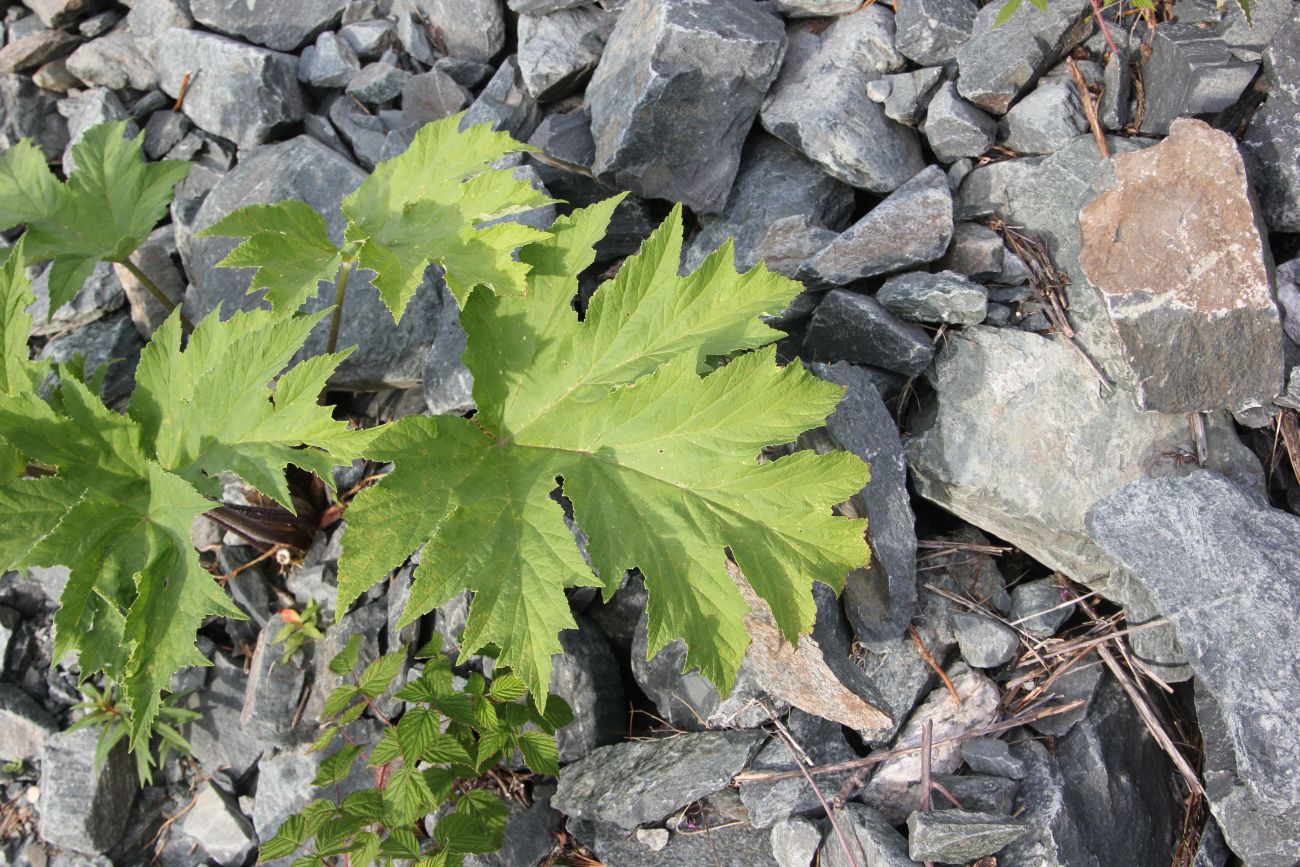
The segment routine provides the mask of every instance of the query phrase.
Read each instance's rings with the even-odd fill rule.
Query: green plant
[[[491,791],[474,785],[486,770],[518,753],[535,773],[559,773],[554,733],[572,718],[565,703],[552,698],[543,714],[529,702],[523,681],[502,666],[490,682],[475,673],[458,689],[450,662],[435,639],[414,655],[425,662],[420,676],[396,690],[394,697],[407,705],[398,722],[393,723],[374,703],[392,688],[405,663],[405,650],[377,658],[357,674],[360,636],[354,636],[328,666],[335,675],[350,678],[327,697],[324,714],[331,719],[312,748],[323,751],[348,734],[346,726],[367,709],[384,725],[383,736],[366,752],[367,746],[349,741],[322,761],[313,785],[335,792],[333,797],[314,800],[289,819],[259,849],[259,863],[291,856],[310,841],[315,851],[295,860],[296,867],[321,867],[330,856],[346,855],[352,867],[413,862],[421,867],[453,867],[461,864],[465,855],[490,853],[500,847],[508,809]],[[372,770],[376,786],[344,792],[359,758]],[[424,832],[419,820],[436,811],[440,816],[430,835]]]
[[[319,603],[313,598],[307,604],[301,614],[290,608],[282,609],[279,614],[283,624],[273,639],[274,644],[284,644],[281,664],[286,664],[290,659],[308,640],[317,641],[324,637],[319,627]]]
[[[153,769],[162,767],[173,750],[187,758],[191,752],[190,744],[180,733],[179,729],[188,723],[200,718],[201,714],[179,706],[187,693],[173,693],[163,698],[151,723],[147,740],[133,750],[140,785],[151,785]],[[94,768],[97,773],[115,746],[134,731],[130,709],[121,703],[118,689],[111,682],[101,691],[88,682],[82,685],[84,699],[72,707],[85,713],[69,727],[68,732],[95,726],[101,727],[94,759]]]

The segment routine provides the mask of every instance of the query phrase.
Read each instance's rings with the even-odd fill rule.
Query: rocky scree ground
[[[999,3],[941,0],[862,4],[856,0],[132,0],[30,0],[6,4],[0,64],[0,149],[29,136],[67,170],[70,143],[102,120],[130,119],[151,158],[189,159],[195,166],[137,262],[194,316],[256,304],[241,273],[214,269],[232,242],[195,234],[239,206],[295,198],[313,205],[340,234],[339,202],[379,161],[402,152],[420,125],[465,110],[467,123],[489,122],[538,148],[515,171],[573,207],[628,189],[579,304],[678,200],[694,214],[687,268],[732,235],[741,268],[760,262],[803,281],[808,291],[773,320],[789,333],[781,351],[848,389],[836,415],[795,447],[848,449],[871,461],[873,482],[843,508],[869,517],[873,563],[850,576],[841,600],[821,592],[816,632],[793,651],[759,610],[737,689],[725,699],[671,647],[646,661],[645,593],[635,572],[610,604],[579,591],[551,686],[578,714],[560,738],[561,779],[518,779],[504,850],[474,864],[747,865],[1165,865],[1288,867],[1300,862],[1300,641],[1300,422],[1300,8],[1291,0],[1256,0],[1249,23],[1234,3],[1176,0],[1156,14],[1108,14],[1111,47],[1083,0],[1056,0],[995,27]],[[183,672],[175,686],[203,716],[187,728],[193,758],[172,760],[142,789],[120,745],[94,773],[95,731],[65,732],[79,695],[70,661],[50,658],[59,570],[10,575],[0,584],[0,865],[247,865],[283,819],[309,799],[319,756],[307,751],[331,676],[324,663],[355,633],[372,656],[439,633],[453,647],[466,619],[465,598],[398,632],[410,565],[370,593],[315,645],[285,664],[273,642],[279,610],[317,601],[332,625],[341,526],[318,492],[300,479],[304,519],[278,536],[200,521],[194,539],[249,621],[210,623],[199,640],[213,667]],[[398,328],[368,285],[349,294],[341,342],[360,346],[331,383],[348,412],[363,420],[474,409],[455,304],[433,271]],[[129,396],[137,354],[162,312],[126,271],[101,265],[72,303],[51,313],[36,270],[39,354],[114,363],[102,387],[110,403]],[[339,469],[339,489],[353,491],[383,467]],[[518,218],[544,228],[558,212],[550,206]]]

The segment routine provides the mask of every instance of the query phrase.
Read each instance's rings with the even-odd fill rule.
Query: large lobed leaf
[[[25,223],[26,256],[29,263],[53,259],[49,280],[50,312],[72,299],[100,260],[123,261],[146,240],[171,202],[173,186],[186,177],[190,164],[178,161],[145,162],[142,155],[143,136],[125,138],[127,121],[102,124],[91,129],[71,148],[75,166],[66,183],[60,183],[47,166],[38,147],[26,139],[0,156],[0,230]]]
[[[475,594],[461,652],[497,644],[500,661],[521,675],[536,696],[545,697],[558,632],[574,626],[564,589],[589,584],[612,594],[627,569],[640,567],[649,589],[650,653],[678,637],[687,640],[688,660],[728,691],[749,641],[744,625],[746,606],[725,568],[728,551],[791,641],[813,625],[812,581],[840,588],[846,573],[867,563],[864,521],[832,516],[832,507],[863,488],[868,470],[854,455],[801,452],[765,464],[758,459],[763,446],[787,443],[826,420],[843,390],[813,377],[799,365],[778,367],[770,343],[779,336],[759,316],[785,307],[801,287],[761,267],[737,275],[730,245],[715,253],[692,276],[678,277],[683,234],[678,210],[595,296],[582,322],[571,309],[579,273],[594,261],[593,243],[603,235],[619,199],[612,199],[555,222],[550,237],[521,249],[519,259],[531,268],[526,295],[473,292],[462,311],[478,411],[474,418],[408,418],[391,425],[374,444],[371,455],[396,464],[383,482],[359,495],[349,510],[349,540],[339,569],[340,611],[421,545],[425,545],[402,622],[409,622],[467,588]],[[553,494],[559,479],[574,508],[595,572],[585,563]],[[709,358],[740,353],[733,361],[714,371]]]

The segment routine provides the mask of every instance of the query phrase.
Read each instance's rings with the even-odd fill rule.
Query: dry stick
[[[910,625],[907,629],[907,633],[917,648],[920,655],[925,662],[938,674],[958,705],[962,704],[963,700],[951,679],[937,663],[925,647],[916,628]]]
[[[799,754],[804,752],[798,746],[785,728],[780,722],[776,720],[776,730],[783,740],[796,766],[803,774],[829,820],[836,835],[850,867],[859,867],[832,809],[825,799],[815,781],[801,760]]]
[[[922,793],[921,812],[931,812],[933,805],[931,787],[933,783],[932,778],[932,720],[928,719],[923,724],[921,739],[921,777]],[[926,867],[933,867],[934,861],[927,859],[924,863]]]
[[[174,113],[180,111],[187,95],[194,75],[193,70],[184,72],[176,99],[171,109]]]
[[[1195,446],[1197,462],[1200,467],[1205,467],[1208,457],[1208,447],[1204,415],[1198,412],[1188,414],[1188,419],[1191,435]]]
[[[1067,64],[1079,92],[1084,112],[1101,155],[1104,159],[1110,157],[1110,152],[1098,118],[1096,108],[1086,82],[1073,57],[1067,59]]]

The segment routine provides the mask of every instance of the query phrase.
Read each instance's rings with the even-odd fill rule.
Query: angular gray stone
[[[688,734],[666,739],[622,743],[600,748],[565,769],[552,802],[555,808],[571,817],[610,823],[629,831],[642,824],[659,821],[689,803],[724,788],[742,770],[767,736],[762,732],[734,731]]]
[[[57,731],[57,723],[44,708],[17,686],[5,683],[0,685],[0,761],[9,762],[17,761],[30,762],[40,756],[46,740]]]
[[[940,66],[955,59],[960,48],[971,35],[976,20],[977,6],[970,0],[915,0],[899,5],[895,18],[897,30],[895,44],[898,51],[909,59],[920,65]]]
[[[386,52],[394,48],[398,42],[397,28],[395,23],[388,19],[374,19],[353,22],[340,29],[337,36],[352,48],[359,60],[370,61],[383,58]]]
[[[174,98],[179,95],[182,81],[187,71],[202,69],[204,74],[192,78],[181,108],[200,128],[233,141],[245,148],[267,141],[302,118],[307,110],[297,78],[297,58],[290,55],[258,48],[222,37],[195,31],[172,29],[158,43],[158,63],[161,89]]]
[[[982,224],[971,222],[961,222],[954,225],[953,235],[947,252],[936,264],[937,268],[958,273],[974,280],[988,280],[1002,276],[1006,262],[1006,251],[1000,235]]]
[[[402,112],[405,118],[413,124],[420,125],[447,117],[457,112],[470,101],[471,96],[467,90],[442,71],[434,69],[427,72],[415,75],[408,79],[402,89]]]
[[[1194,676],[1174,626],[1164,620],[1144,585],[1126,569],[1118,568],[1111,574],[1109,593],[1123,608],[1127,628],[1135,630],[1126,636],[1130,654],[1167,684],[1189,680]]]
[[[1217,474],[1198,470],[1186,478],[1145,480],[1126,486],[1093,507],[1088,517],[1089,534],[1108,554],[1120,561],[1149,592],[1154,604],[1174,626],[1197,679],[1197,699],[1205,739],[1207,796],[1230,847],[1251,865],[1289,865],[1300,848],[1300,768],[1296,755],[1295,680],[1278,673],[1294,671],[1295,620],[1286,614],[1300,597],[1300,518],[1265,506]],[[1242,629],[1239,612],[1251,612],[1249,629]]]
[[[1127,52],[1122,50],[1118,53],[1112,53],[1108,58],[1104,69],[1103,90],[1098,107],[1099,120],[1105,130],[1118,132],[1122,130],[1129,122],[1130,101],[1132,86],[1132,73]]]
[[[72,301],[65,304],[50,316],[49,305],[49,267],[44,267],[32,281],[32,289],[35,300],[27,309],[32,316],[32,335],[48,337],[71,332],[120,308],[125,302],[123,287],[117,279],[112,266],[102,262],[97,264]]]
[[[876,366],[910,376],[916,376],[924,371],[934,356],[934,346],[926,333],[917,325],[903,322],[888,311],[874,298],[849,291],[835,289],[829,292],[818,305],[803,341],[803,352],[813,360],[830,362],[839,361]]]
[[[699,231],[685,255],[685,267],[692,271],[728,239],[734,239],[736,269],[746,271],[759,261],[758,250],[774,223],[786,217],[805,215],[818,225],[837,230],[845,228],[855,204],[852,189],[829,175],[820,167],[783,142],[757,132],[748,146],[726,204],[719,214],[701,216]]]
[[[522,16],[527,15],[540,16],[550,14],[557,11],[579,7],[590,4],[593,0],[506,0],[508,7]]]
[[[6,73],[27,72],[51,61],[64,57],[69,54],[83,41],[78,37],[60,30],[41,30],[16,40],[11,41],[0,50],[0,70]]]
[[[971,769],[977,773],[994,775],[1014,780],[1023,780],[1026,774],[1024,762],[1011,754],[1009,746],[1006,741],[989,737],[967,739],[961,746],[962,758]]]
[[[926,116],[921,128],[937,158],[946,163],[965,157],[979,157],[994,143],[997,132],[997,122],[986,113],[960,97],[953,82],[945,82],[939,88],[928,104]]]
[[[807,260],[835,240],[837,233],[820,225],[807,214],[780,218],[773,222],[754,251],[755,260],[762,262],[772,271],[792,278]],[[804,292],[799,295],[781,315],[768,323],[784,330],[792,323],[806,319],[813,312],[820,294],[815,292]]]
[[[259,729],[280,742],[291,743],[297,738],[311,735],[310,727],[299,719],[298,710],[305,682],[305,674],[295,657],[286,662],[282,661],[283,649],[271,641],[279,627],[271,621],[259,633],[249,667],[249,675],[240,720],[241,726]]]
[[[48,161],[58,160],[68,143],[67,122],[57,111],[57,95],[37,88],[29,76],[0,72],[0,152],[7,151],[25,138],[32,138]]]
[[[376,164],[391,155],[384,154],[390,131],[381,117],[366,110],[355,101],[340,94],[329,97],[322,107],[328,114],[329,123],[337,132],[337,137],[345,142],[358,163],[366,169],[373,170]],[[341,154],[346,161],[349,155]],[[331,145],[330,150],[337,150]]]
[[[98,772],[93,766],[99,735],[98,729],[91,727],[72,732],[64,732],[46,739],[41,757],[40,796],[40,834],[45,841],[59,847],[86,853],[106,853],[120,838],[137,790],[137,775],[124,740],[112,748]]]
[[[461,359],[467,344],[467,337],[459,322],[459,308],[450,293],[439,281],[438,306],[434,321],[434,331],[422,373],[422,383],[429,413],[436,415],[462,415],[474,409],[473,378]]]
[[[834,815],[846,837],[854,864],[875,867],[913,867],[914,863],[907,853],[907,841],[877,810],[857,802],[849,802],[842,808],[836,808]],[[819,867],[850,867],[850,863],[836,835],[832,832],[823,840],[820,850]]]
[[[954,630],[963,660],[974,668],[993,668],[1003,665],[1012,659],[1020,645],[1019,638],[1013,630],[986,616],[970,613],[956,612],[952,615]]]
[[[23,5],[35,13],[46,27],[57,28],[73,23],[93,11],[99,4],[98,0],[24,0]]]
[[[943,80],[943,69],[939,67],[927,67],[910,72],[892,74],[868,83],[868,95],[873,101],[883,105],[886,116],[899,123],[909,126],[916,126],[924,117],[929,101]]]
[[[512,55],[504,61],[475,101],[466,112],[461,123],[461,129],[484,123],[491,124],[495,130],[507,132],[520,140],[526,140],[535,130],[541,119],[541,112],[536,101],[524,89],[516,57]]]
[[[518,26],[518,61],[524,86],[531,96],[542,103],[566,96],[579,89],[588,75],[595,69],[617,17],[596,6],[557,11],[540,17],[529,15],[520,16]]]
[[[362,170],[317,141],[301,135],[284,143],[261,147],[245,156],[211,191],[194,219],[194,231],[202,230],[235,209],[249,205],[292,199],[302,200],[322,213],[335,244],[341,242],[343,225],[340,201],[366,178]],[[349,286],[338,345],[359,347],[337,370],[331,384],[342,389],[410,388],[418,385],[437,310],[437,283],[428,281],[418,290],[397,327],[368,280],[354,279]],[[187,310],[196,321],[221,304],[223,315],[260,305],[261,293],[246,295],[249,274],[239,269],[219,269],[214,266],[233,248],[234,238],[194,238],[186,266],[194,282],[194,291],[187,300]],[[299,359],[323,352],[329,323],[322,322],[311,336]],[[317,310],[332,302],[333,288],[328,286],[307,307]]]
[[[742,146],[769,86],[776,77],[785,49],[785,34],[780,19],[747,0],[633,0],[622,10],[586,93],[596,150],[593,173],[608,183],[646,197],[676,200],[706,214],[722,210],[739,167]]]
[[[1043,698],[1057,704],[1062,705],[1081,700],[1084,705],[1073,710],[1041,719],[1028,724],[1038,733],[1052,737],[1060,737],[1068,733],[1085,717],[1103,679],[1104,670],[1102,661],[1093,657],[1086,657],[1065,673],[1055,677],[1042,693]]]
[[[1088,0],[1064,0],[1058,3],[1051,3],[1043,13],[1018,13],[1003,25],[996,25],[995,21],[1002,7],[1001,3],[990,3],[979,9],[971,36],[956,53],[956,60],[961,72],[956,85],[961,96],[983,109],[998,114],[1005,113],[1018,96],[1043,73],[1092,32],[1091,7]]]
[[[348,42],[332,32],[325,32],[318,37],[315,44],[304,49],[299,57],[297,75],[301,82],[320,88],[344,88],[360,71],[360,62],[354,50]]]
[[[838,16],[858,10],[862,4],[849,0],[775,0],[775,9],[787,17],[793,18]]]
[[[228,36],[234,37],[279,51],[295,51],[321,32],[337,24],[346,4],[346,0],[276,0],[272,4],[255,0],[190,0],[190,6],[194,19],[204,26]]]
[[[822,836],[818,828],[809,821],[801,818],[788,818],[772,826],[771,837],[772,854],[779,867],[809,867],[817,852]]]
[[[202,788],[194,800],[192,808],[186,813],[179,826],[182,831],[197,841],[211,858],[224,867],[235,867],[242,864],[257,844],[252,823],[239,809],[237,802],[209,781]]]
[[[984,287],[953,271],[942,271],[936,274],[925,272],[909,272],[891,276],[877,292],[876,299],[888,310],[901,318],[917,322],[971,325],[983,322],[987,314],[987,293]]]
[[[1276,295],[1283,331],[1293,344],[1300,345],[1300,257],[1277,266],[1275,277]]]
[[[410,0],[411,5],[423,15],[440,36],[448,54],[456,58],[486,63],[501,51],[505,43],[505,22],[500,0]]]
[[[1258,60],[1261,52],[1274,43],[1277,34],[1293,16],[1296,10],[1292,0],[1257,0],[1251,3],[1249,20],[1238,4],[1227,4],[1222,8],[1224,26],[1223,37],[1235,56],[1243,60]]]
[[[746,808],[749,822],[756,828],[769,828],[790,817],[818,812],[821,803],[804,778],[800,776],[772,781],[763,780],[745,781],[740,784],[740,797]],[[816,765],[828,764],[854,759],[856,755],[845,739],[839,724],[806,714],[796,709],[792,711],[786,725],[791,737]],[[767,743],[756,755],[748,768],[749,772],[780,772],[797,770],[797,765],[784,739],[776,738]],[[815,777],[823,798],[829,801],[852,772],[838,772]]]
[[[70,91],[81,86],[82,82],[66,70],[66,63],[62,58],[43,65],[32,74],[32,80],[40,89],[60,94],[66,94]]]
[[[159,74],[157,68],[127,28],[123,27],[81,46],[66,59],[66,67],[69,72],[87,85],[105,87],[117,90],[126,88],[145,91],[154,89],[159,83]]]
[[[947,249],[953,230],[953,200],[943,171],[938,166],[930,166],[905,183],[801,268],[797,276],[812,288],[828,288],[846,286],[867,278],[927,263],[939,258]]]
[[[354,77],[347,84],[344,92],[369,105],[377,106],[394,99],[403,92],[403,87],[413,75],[386,62],[379,61],[367,65]]]
[[[933,812],[914,812],[907,818],[909,854],[914,861],[941,861],[949,863],[964,863],[997,853],[1011,843],[1026,835],[1029,829],[1021,822],[995,814],[949,810]]]
[[[1278,232],[1300,232],[1300,9],[1292,5],[1289,19],[1277,34],[1264,55],[1264,64],[1271,92],[1263,107],[1253,116],[1241,143],[1253,184],[1260,196],[1262,212],[1271,230]]]
[[[550,682],[550,693],[563,698],[574,712],[574,720],[556,733],[560,762],[566,764],[577,760],[601,746],[615,742],[626,732],[626,706],[621,669],[606,639],[592,622],[579,615],[576,619],[578,629],[561,632],[559,638],[564,652],[554,658]]]
[[[791,27],[785,60],[778,78],[763,102],[761,120],[765,129],[803,152],[837,178],[853,186],[881,194],[897,189],[925,167],[916,131],[891,120],[867,94],[867,84],[887,73],[901,70],[906,61],[893,48],[894,16],[877,4],[857,12],[840,17],[818,34],[802,27]]]
[[[1240,411],[1269,405],[1285,384],[1282,333],[1271,285],[1272,263],[1265,229],[1259,222],[1245,168],[1232,137],[1194,119],[1175,120],[1168,138],[1150,149],[1113,158],[1114,178],[1078,215],[1081,240],[1080,265],[1089,280],[1100,292],[1124,350],[1142,408],[1174,413],[1201,412],[1223,409]]]
[[[1049,578],[1021,583],[1011,591],[1012,604],[1011,617],[1021,629],[1035,638],[1044,639],[1052,637],[1060,627],[1074,613],[1074,603],[1065,604],[1059,583]]]
[[[75,171],[76,165],[72,149],[90,129],[103,123],[128,119],[128,115],[117,94],[108,88],[96,87],[67,98],[59,102],[59,112],[68,119],[68,144],[64,151],[62,165],[65,172]],[[127,123],[126,134],[132,137],[139,131],[134,121]]]
[[[705,833],[684,828],[679,832],[671,832],[661,829],[631,835],[616,826],[603,823],[570,822],[569,830],[593,851],[603,864],[621,867],[660,867],[664,865],[708,865],[712,867],[775,867],[768,832],[751,828],[741,821],[730,816],[718,816],[711,820],[721,824]],[[640,839],[646,836],[661,838],[661,848],[653,849]]]
[[[555,786],[551,783],[537,783],[532,790],[533,805],[522,809],[517,803],[509,802],[511,812],[506,820],[502,846],[498,851],[484,855],[470,855],[465,860],[465,867],[515,867],[519,865],[538,865],[544,863],[555,847],[557,835],[563,831],[563,817],[550,806]]]
[[[1051,78],[1044,80],[1006,113],[1001,125],[1001,145],[1020,154],[1045,154],[1055,152],[1079,135],[1089,130],[1075,83],[1069,79]]]
[[[192,128],[192,124],[183,113],[167,110],[152,113],[149,117],[144,132],[145,137],[143,147],[147,157],[154,160],[161,159],[177,145]]]
[[[872,482],[850,501],[858,515],[868,519],[871,560],[867,568],[849,573],[844,592],[850,613],[857,606],[871,607],[875,615],[869,625],[861,619],[852,619],[857,639],[867,642],[896,641],[911,622],[917,606],[915,519],[908,494],[905,452],[895,423],[867,371],[846,363],[810,365],[810,370],[818,377],[847,388],[844,396],[822,431],[809,432],[800,438],[800,445],[822,452],[837,448],[851,452],[866,461],[872,469]]]
[[[1021,331],[975,326],[949,335],[939,352],[930,378],[937,392],[913,423],[914,436],[909,442],[909,464],[917,493],[1030,554],[1034,559],[1082,583],[1102,583],[1114,565],[1088,538],[1083,527],[1086,508],[1121,486],[1142,476],[1186,473],[1164,453],[1192,448],[1185,416],[1143,412],[1124,391],[1100,393],[1096,374],[1066,343]],[[1221,414],[1207,417],[1210,463],[1246,477],[1258,476],[1258,466]]]
[[[1151,54],[1143,65],[1144,111],[1140,131],[1147,134],[1167,134],[1172,122],[1180,116],[1206,114],[1224,110],[1235,103],[1258,71],[1259,63],[1238,61],[1229,51],[1227,45],[1216,29],[1207,29],[1176,21],[1172,26],[1157,28],[1152,35]]]

